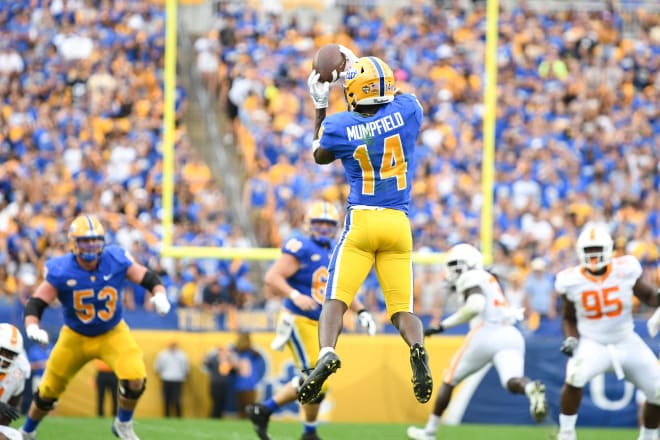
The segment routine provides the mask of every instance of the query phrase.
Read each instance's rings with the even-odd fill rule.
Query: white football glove
[[[157,313],[161,316],[166,315],[169,311],[171,307],[166,295],[164,292],[156,292],[150,300],[151,303],[154,307]]]
[[[361,327],[366,328],[369,336],[374,336],[376,333],[376,323],[371,314],[365,310],[361,310],[358,315],[358,319]]]
[[[307,82],[309,89],[310,96],[311,96],[314,103],[316,109],[323,109],[328,107],[328,99],[329,95],[330,83],[328,82],[319,82],[320,74],[313,69],[308,78]]]
[[[660,307],[658,307],[654,313],[647,322],[647,329],[650,337],[653,338],[657,335],[660,327]]]
[[[344,56],[346,60],[346,67],[351,67],[359,58],[348,48],[340,44],[339,46],[338,44],[339,50]]]
[[[33,340],[41,344],[48,344],[49,340],[49,336],[47,332],[40,328],[38,324],[33,323],[26,326],[26,333],[29,339]]]

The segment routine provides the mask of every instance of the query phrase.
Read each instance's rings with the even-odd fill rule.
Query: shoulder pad
[[[135,261],[128,251],[121,247],[116,245],[107,245],[104,249],[104,255],[109,256],[113,260],[121,264],[128,265],[132,264]]]
[[[560,271],[555,278],[554,287],[558,293],[562,294],[566,293],[570,285],[574,283],[574,280],[580,275],[579,270],[580,270],[579,266],[576,266]]]
[[[643,270],[641,265],[638,259],[631,255],[623,255],[612,260],[613,267],[622,272],[627,276],[636,279],[640,277]]]
[[[282,247],[282,252],[286,253],[298,258],[306,253],[309,247],[309,240],[307,237],[299,236],[289,237]]]
[[[68,267],[67,263],[71,260],[71,254],[67,254],[47,260],[44,266],[44,273],[43,275],[45,280],[54,285],[57,284],[58,280],[63,277],[67,275]]]
[[[456,287],[458,292],[462,292],[470,288],[480,286],[483,281],[490,279],[491,275],[484,270],[480,269],[473,269],[462,273],[456,282]]]

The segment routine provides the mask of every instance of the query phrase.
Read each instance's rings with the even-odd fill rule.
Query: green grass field
[[[233,419],[218,421],[206,419],[137,419],[135,423],[135,429],[141,440],[171,440],[175,439],[188,440],[204,439],[225,440],[257,440],[250,423]],[[496,440],[541,439],[547,440],[555,438],[556,426],[537,426],[464,425],[456,427],[442,427],[437,438],[444,440],[456,439],[465,440],[481,439]],[[60,417],[48,417],[38,429],[38,440],[95,440],[116,438],[110,432],[111,419]],[[319,426],[319,435],[325,440],[406,440],[406,425],[398,424],[361,424],[329,423]],[[596,429],[578,428],[579,440],[627,440],[636,438],[638,431],[629,429]],[[270,429],[272,440],[297,440],[301,437],[302,428],[301,424],[292,422],[272,422]],[[17,421],[13,426],[20,427]]]

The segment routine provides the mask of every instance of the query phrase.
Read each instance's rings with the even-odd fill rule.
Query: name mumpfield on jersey
[[[385,132],[391,131],[399,127],[403,126],[404,122],[402,115],[397,111],[382,118],[369,122],[361,124],[358,124],[346,127],[347,135],[349,141],[366,139],[374,136],[374,134],[380,135]]]

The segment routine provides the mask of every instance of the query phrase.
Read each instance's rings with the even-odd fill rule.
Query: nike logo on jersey
[[[109,275],[104,275],[103,278],[104,281],[107,281],[111,279],[112,278],[112,274],[107,274]]]

